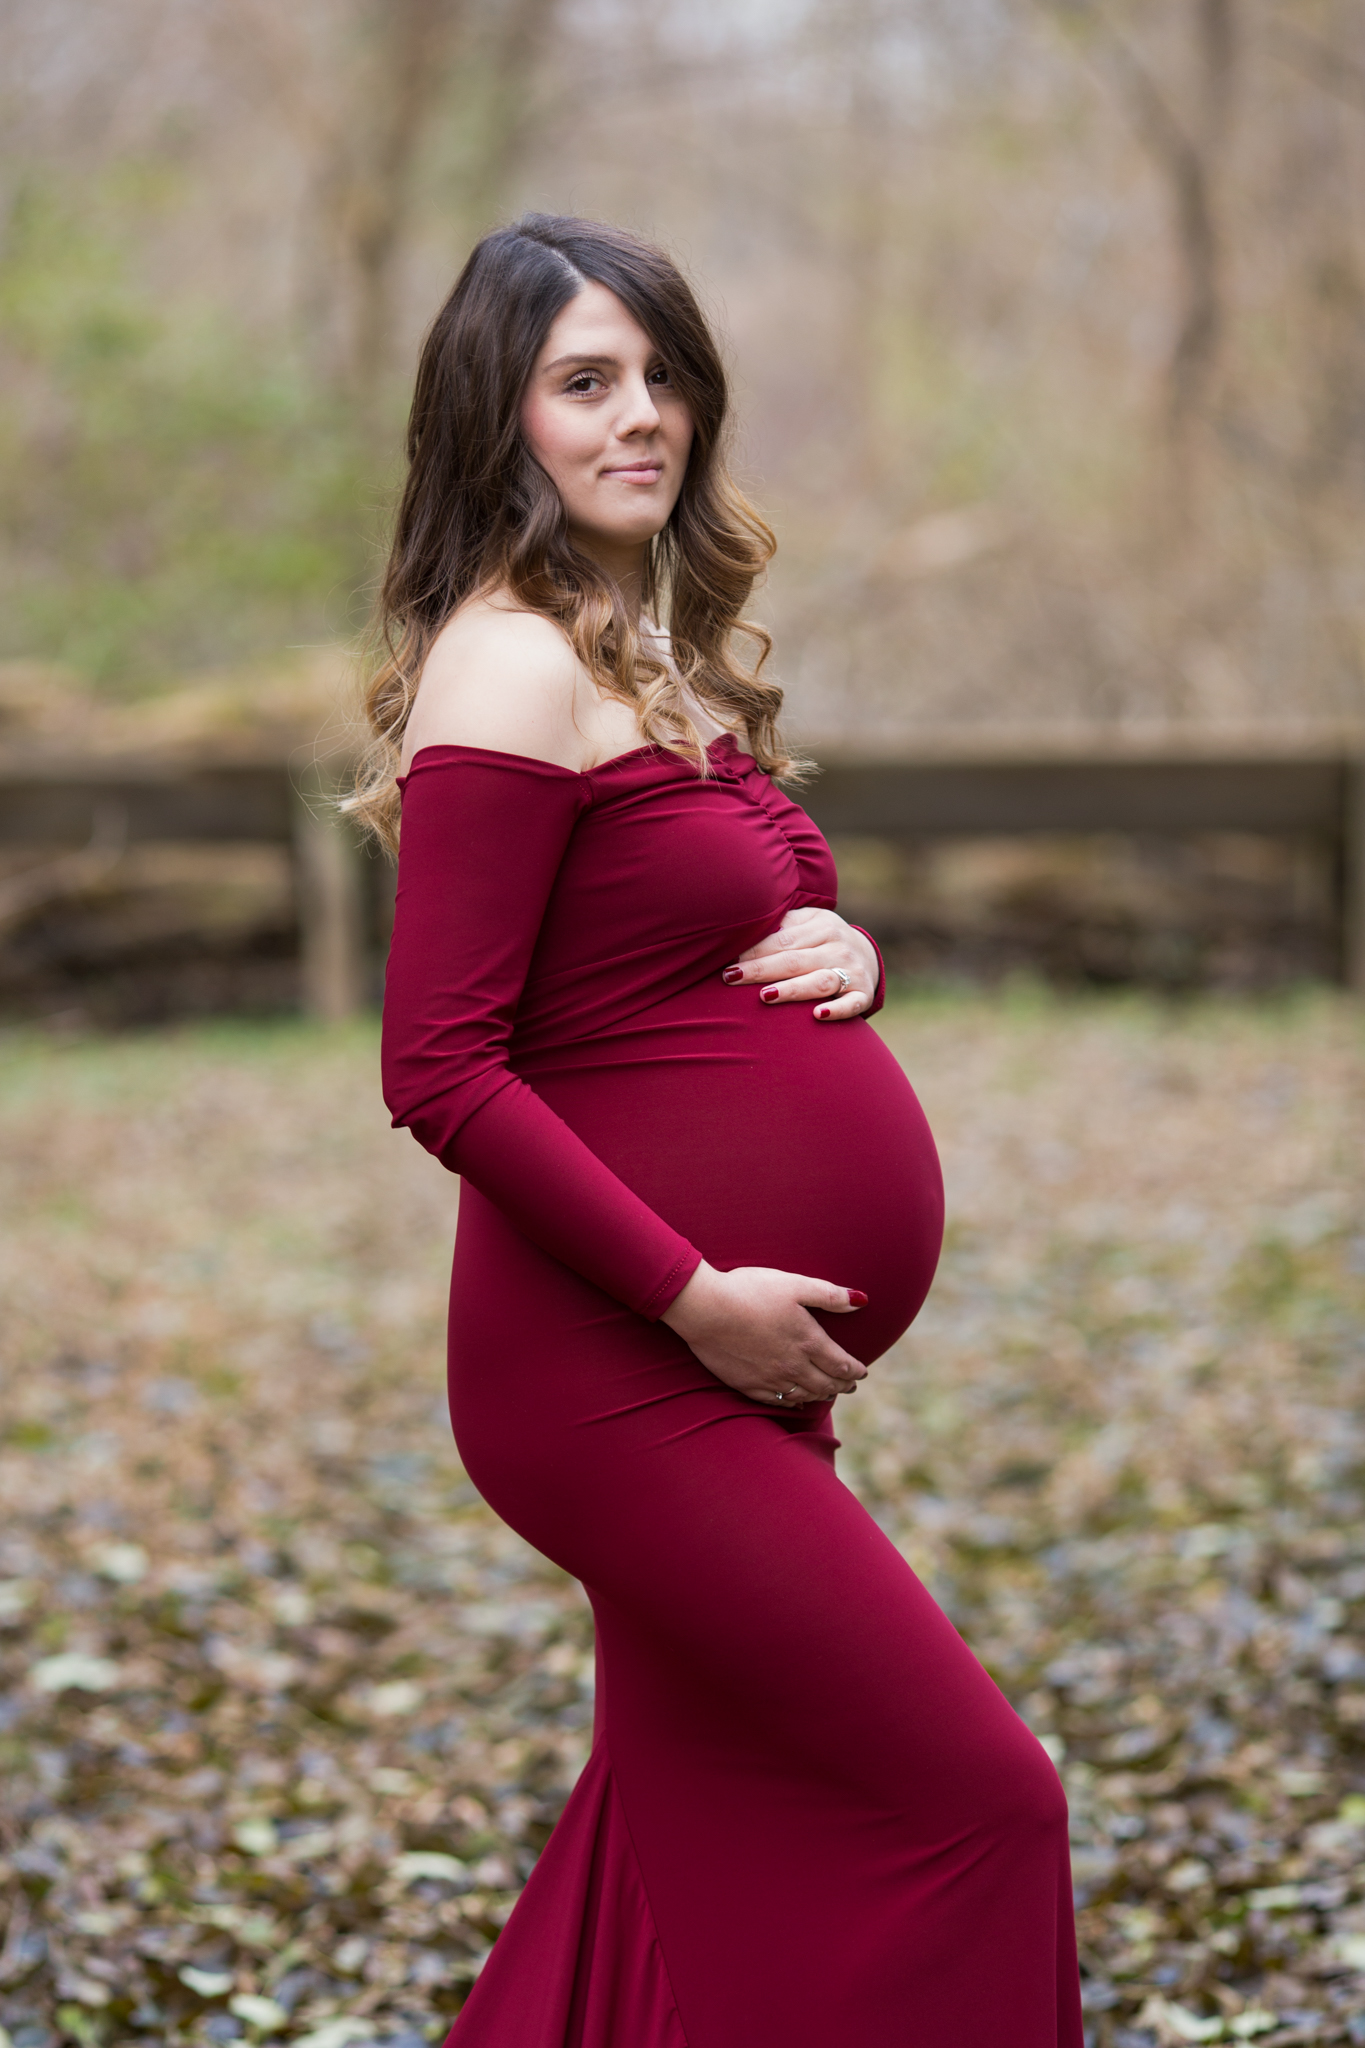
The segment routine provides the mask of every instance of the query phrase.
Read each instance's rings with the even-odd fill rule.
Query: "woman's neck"
[[[648,547],[641,544],[614,543],[606,536],[573,532],[571,537],[578,548],[592,559],[616,587],[623,607],[634,627],[640,626]]]

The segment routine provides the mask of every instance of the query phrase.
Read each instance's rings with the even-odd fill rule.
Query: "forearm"
[[[440,1157],[498,1206],[520,1232],[551,1255],[648,1319],[663,1317],[701,1263],[701,1254],[626,1186],[526,1084],[516,1080],[477,1112]]]

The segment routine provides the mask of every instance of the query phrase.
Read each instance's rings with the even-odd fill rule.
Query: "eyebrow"
[[[601,366],[617,369],[623,368],[622,360],[606,353],[594,354],[570,354],[561,357],[544,366],[543,374],[548,374],[572,365],[587,366]]]

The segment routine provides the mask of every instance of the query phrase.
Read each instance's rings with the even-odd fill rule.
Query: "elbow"
[[[394,1127],[401,1127],[406,1123],[411,1104],[411,1091],[401,1063],[386,1046],[381,1045],[381,1090],[384,1103],[389,1112]]]
[[[471,1059],[462,1048],[449,1046],[436,1032],[387,1038],[381,1042],[381,1090],[394,1127],[408,1129],[417,1141],[456,1172],[451,1155],[467,1121],[513,1078],[504,1061]]]
[[[413,1103],[405,1100],[391,1101],[386,1097],[393,1129],[406,1129],[421,1146],[453,1171],[458,1171],[450,1158],[458,1133],[458,1119],[452,1118],[439,1103]]]
[[[421,1085],[423,1077],[413,1071],[410,1063],[381,1050],[381,1085],[382,1095],[394,1128],[408,1128],[427,1149],[433,1149],[422,1127],[429,1122],[432,1105],[429,1076],[425,1088]]]
[[[452,1171],[458,1171],[452,1156],[465,1116],[463,1104],[447,1090],[432,1090],[430,1074],[418,1074],[384,1067],[380,1075],[383,1096],[394,1129],[407,1129],[418,1143]]]

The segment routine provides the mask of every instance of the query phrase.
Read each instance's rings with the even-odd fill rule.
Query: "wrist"
[[[696,1329],[705,1315],[707,1302],[720,1275],[703,1259],[659,1318],[686,1340],[689,1329]]]
[[[870,1004],[861,1014],[869,1018],[883,1007],[886,995],[886,977],[884,960],[876,940],[862,927],[854,925],[849,928],[857,932],[866,942],[873,956],[874,989]]]

